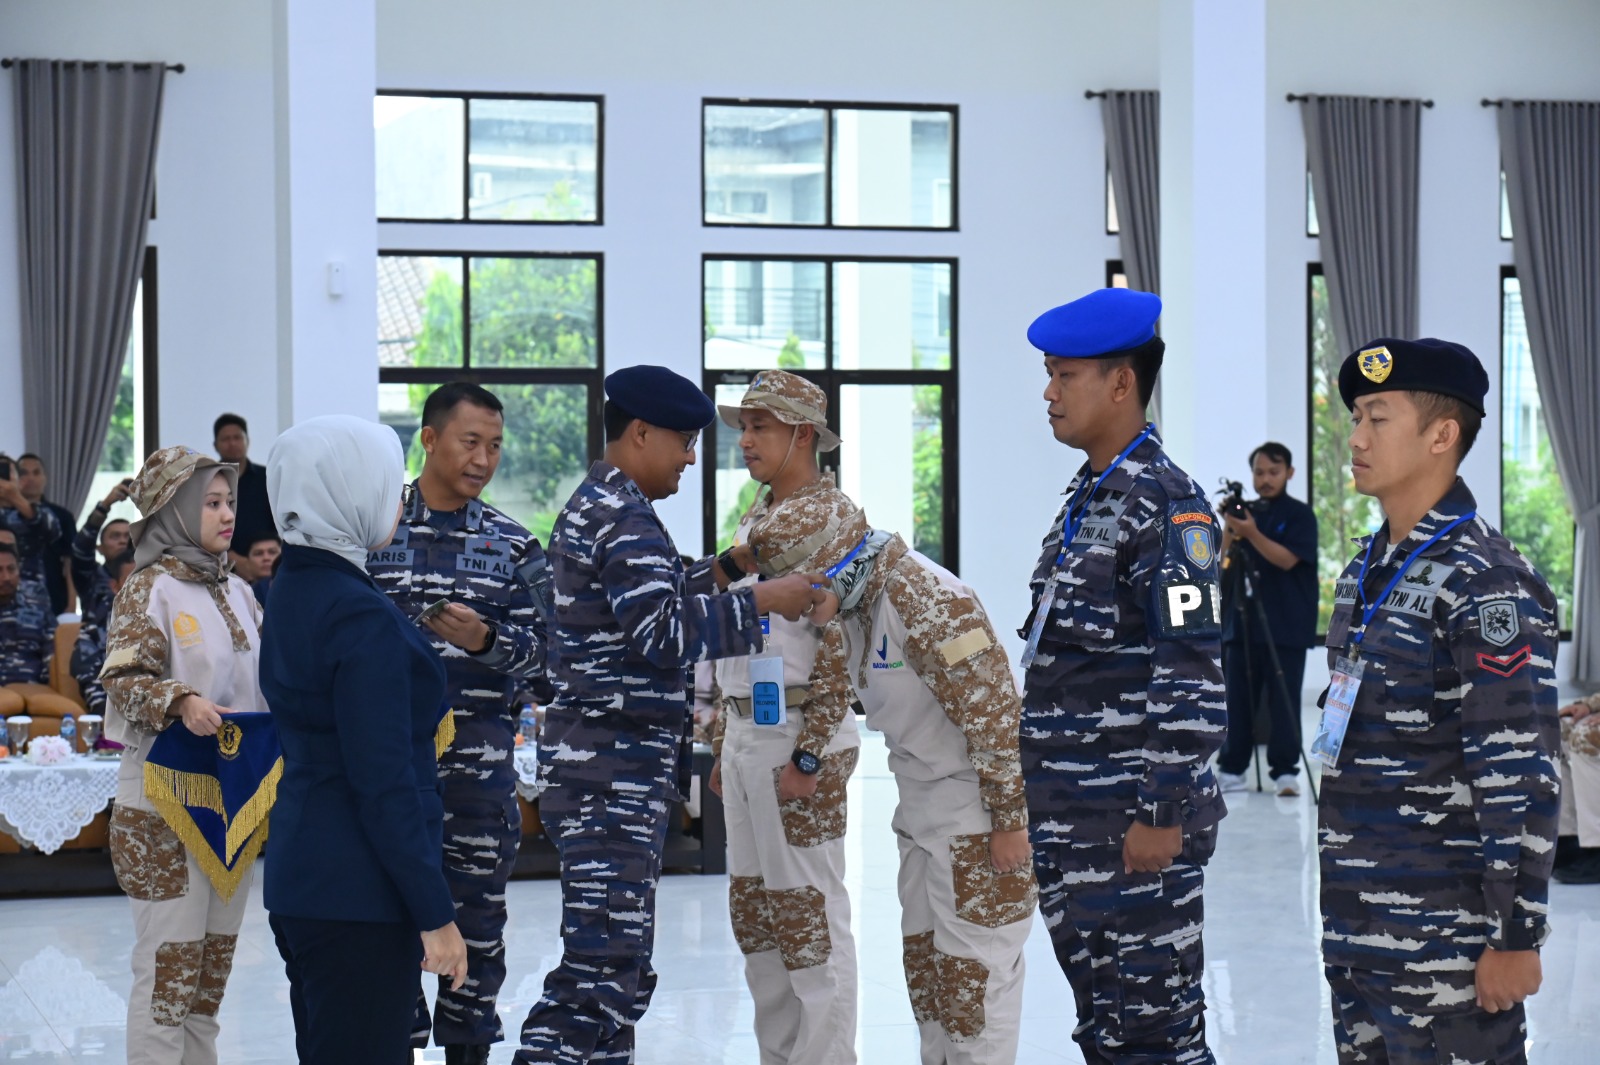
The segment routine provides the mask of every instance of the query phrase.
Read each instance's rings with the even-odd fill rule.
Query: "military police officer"
[[[1472,351],[1447,341],[1378,339],[1346,358],[1339,377],[1340,395],[1353,414],[1352,467],[1356,490],[1378,499],[1388,520],[1361,547],[1339,580],[1326,643],[1332,677],[1312,755],[1324,765],[1319,814],[1323,948],[1339,1061],[1415,1065],[1446,1061],[1464,1064],[1525,1062],[1524,999],[1536,991],[1542,978],[1538,949],[1546,938],[1547,890],[1557,831],[1559,726],[1553,669],[1557,645],[1555,602],[1547,585],[1508,541],[1477,513],[1477,503],[1456,472],[1479,430],[1489,379]]]
[[[1073,1034],[1087,1062],[1156,1061],[1196,1065],[1214,1061],[1205,1041],[1202,984],[1203,866],[1212,853],[1224,805],[1208,762],[1225,735],[1226,713],[1220,655],[1215,518],[1199,486],[1166,456],[1155,428],[1144,419],[1165,349],[1154,329],[1162,305],[1154,294],[1107,288],[1047,312],[1029,327],[1029,341],[1044,353],[1048,415],[1056,440],[1088,453],[1045,540],[1031,583],[1035,605],[1023,632],[1025,683],[1020,745],[1040,901],[1058,961],[1073,989],[1080,1021]]]
[[[544,723],[541,750],[548,787],[541,797],[540,817],[561,858],[564,953],[524,1023],[518,1063],[632,1062],[635,1026],[647,1009],[657,978],[651,966],[656,886],[661,870],[670,804],[681,792],[679,773],[690,729],[687,668],[696,661],[749,654],[763,645],[760,615],[777,612],[792,621],[814,605],[813,575],[800,575],[714,595],[729,579],[711,556],[686,570],[651,502],[676,493],[683,470],[694,462],[698,435],[716,416],[712,402],[688,380],[660,366],[634,366],[606,377],[605,456],[594,464],[559,516],[551,541],[555,602],[549,669],[556,695]]]
[[[402,515],[393,543],[369,556],[368,571],[401,610],[426,628],[447,669],[456,736],[438,764],[445,811],[445,868],[457,909],[456,921],[468,946],[468,976],[457,991],[442,980],[431,1024],[435,1044],[445,1047],[447,1063],[487,1062],[489,1045],[504,1038],[495,1000],[504,979],[505,890],[520,845],[521,825],[512,759],[516,726],[516,691],[541,678],[545,667],[548,569],[542,546],[526,529],[479,498],[499,464],[504,426],[502,403],[490,392],[472,383],[456,382],[437,388],[424,403],[420,441],[427,455],[421,474],[402,496]],[[425,1046],[431,1021],[421,997],[412,1045]]]

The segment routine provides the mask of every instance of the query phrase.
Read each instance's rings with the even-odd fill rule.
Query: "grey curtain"
[[[1155,91],[1108,91],[1101,102],[1108,164],[1120,228],[1120,244],[1124,266],[1131,288],[1160,294],[1159,248],[1160,244],[1159,163],[1159,93]]]
[[[1575,674],[1583,683],[1600,684],[1600,452],[1600,102],[1505,101],[1499,111],[1499,134],[1513,233],[1513,254],[1519,280],[1533,366],[1556,465],[1578,526],[1573,618]]]
[[[1309,167],[1318,214],[1322,263],[1328,289],[1331,322],[1338,347],[1347,354],[1369,339],[1381,336],[1416,337],[1418,317],[1418,186],[1421,101],[1314,95],[1301,104]]]
[[[21,273],[21,324],[25,438],[28,448],[42,455],[51,472],[51,498],[75,513],[81,511],[99,460],[125,358],[154,187],[154,169],[165,72],[164,64],[97,64],[24,59],[14,67]]]

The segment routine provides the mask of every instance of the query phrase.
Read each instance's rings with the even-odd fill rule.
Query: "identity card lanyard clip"
[[[753,658],[750,662],[750,675],[752,691],[752,721],[759,726],[781,726],[787,721],[787,714],[782,654]],[[869,536],[864,536],[862,540],[843,560],[826,570],[824,575],[831,579],[841,572],[865,547]]]
[[[1365,582],[1375,539],[1369,540],[1358,580],[1358,593],[1362,609],[1361,628],[1353,638],[1354,646],[1347,655],[1336,660],[1312,752],[1326,768],[1335,767],[1347,731],[1366,665],[1360,654],[1360,647],[1373,618],[1392,593],[1399,582],[1419,556],[1459,525],[1476,517],[1473,511],[1453,520],[1411,552],[1399,566],[1375,601],[1368,602]]]
[[[1083,489],[1088,483],[1087,478],[1081,481],[1068,505],[1063,522],[1062,542],[1055,560],[1053,572],[1044,584],[1035,611],[1026,646],[1020,662],[1022,670],[1030,668],[1054,603],[1056,590],[1060,581],[1060,571],[1066,559],[1068,550],[1084,520],[1096,494],[1112,472],[1119,468],[1129,455],[1152,434],[1155,428],[1154,423],[1147,423],[1144,429],[1107,467],[1085,495]]]

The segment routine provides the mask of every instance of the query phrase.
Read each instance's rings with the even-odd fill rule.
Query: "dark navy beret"
[[[604,383],[606,396],[626,413],[649,424],[677,431],[698,431],[713,423],[717,410],[711,399],[693,382],[665,367],[653,365],[637,365],[618,370],[608,375]]]
[[[1484,400],[1489,388],[1488,376],[1477,356],[1464,345],[1434,338],[1411,340],[1380,338],[1371,341],[1345,360],[1339,373],[1339,392],[1347,408],[1352,408],[1356,398],[1369,394],[1390,391],[1420,391],[1441,394],[1463,400],[1482,416],[1485,412]]]
[[[1046,355],[1064,358],[1095,358],[1116,356],[1146,344],[1155,337],[1155,324],[1161,313],[1161,300],[1156,294],[1121,288],[1104,288],[1045,312],[1035,319],[1028,331],[1028,341]]]

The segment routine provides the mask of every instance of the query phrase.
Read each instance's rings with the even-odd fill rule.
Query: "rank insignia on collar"
[[[1482,639],[1487,643],[1496,647],[1503,647],[1510,643],[1517,635],[1519,630],[1518,615],[1515,607],[1512,603],[1502,600],[1480,604],[1477,613]]]
[[[1382,383],[1387,379],[1393,369],[1393,358],[1385,345],[1362,350],[1359,354],[1359,367],[1362,374],[1374,383]]]

